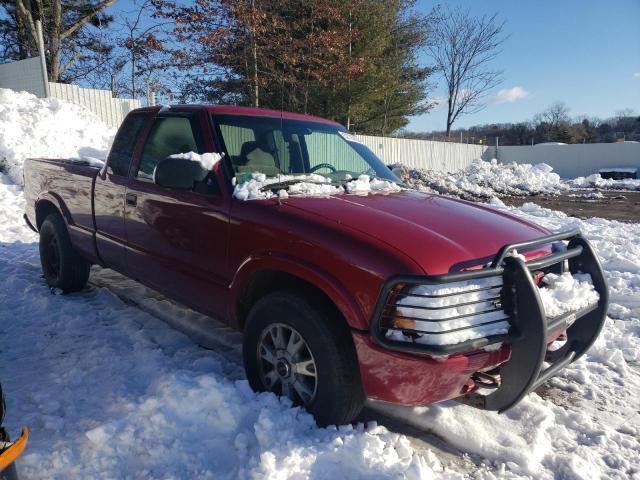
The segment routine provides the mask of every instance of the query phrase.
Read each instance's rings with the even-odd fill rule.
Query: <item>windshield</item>
[[[363,174],[388,180],[395,183],[402,183],[366,146],[360,143],[341,126],[308,121],[238,115],[214,115],[214,122],[218,136],[224,144],[225,152],[230,160],[238,183],[245,181],[255,173],[262,173],[268,178],[290,175],[318,174],[335,181],[342,181],[351,177],[356,178]]]

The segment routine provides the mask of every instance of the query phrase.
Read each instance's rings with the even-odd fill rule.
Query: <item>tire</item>
[[[246,373],[251,387],[256,391],[272,391],[279,395],[287,394],[284,385],[289,382],[287,395],[295,404],[304,406],[314,417],[319,426],[338,425],[352,422],[359,415],[364,403],[364,395],[361,387],[357,357],[349,329],[336,312],[329,308],[315,307],[312,297],[301,292],[282,291],[266,295],[253,306],[248,316],[243,339],[243,354]],[[290,344],[293,336],[293,347],[299,346],[294,356],[281,346]],[[281,332],[282,343],[278,349],[274,338]],[[305,346],[300,346],[299,337],[303,340]],[[266,360],[273,353],[276,359]],[[277,376],[275,383],[269,384]],[[315,371],[315,378],[310,375]],[[313,369],[309,361],[313,361]]]
[[[52,288],[60,288],[65,293],[81,291],[86,285],[89,275],[90,264],[80,256],[72,246],[66,225],[62,217],[56,213],[46,217],[40,228],[40,236],[39,247],[42,270],[47,283]]]

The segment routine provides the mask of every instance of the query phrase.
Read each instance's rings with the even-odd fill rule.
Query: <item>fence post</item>
[[[36,24],[38,49],[39,53],[43,80],[44,86],[45,98],[50,98],[50,90],[47,71],[43,36],[42,27],[41,21],[37,19]]]

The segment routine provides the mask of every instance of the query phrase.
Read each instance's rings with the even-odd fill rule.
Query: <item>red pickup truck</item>
[[[92,263],[115,270],[243,332],[243,354],[248,381],[256,391],[272,391],[306,407],[321,425],[346,423],[356,418],[366,398],[406,405],[423,405],[454,398],[479,408],[503,412],[559,370],[582,355],[595,340],[604,322],[608,293],[600,265],[589,243],[576,230],[558,234],[490,208],[451,198],[411,191],[368,149],[337,123],[312,116],[238,107],[191,105],[139,109],[130,113],[120,127],[106,162],[32,158],[25,163],[26,222],[39,233],[42,268],[48,285],[70,293],[84,289]],[[552,317],[546,315],[541,293],[550,274],[589,274],[597,300]]]

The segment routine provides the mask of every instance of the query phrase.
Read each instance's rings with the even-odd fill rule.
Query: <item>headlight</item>
[[[501,307],[502,276],[494,276],[484,278],[434,285],[414,285],[401,287],[391,294],[384,309],[381,327],[387,329],[386,337],[392,340],[412,341],[429,345],[451,345],[474,339],[509,333],[509,317]]]

